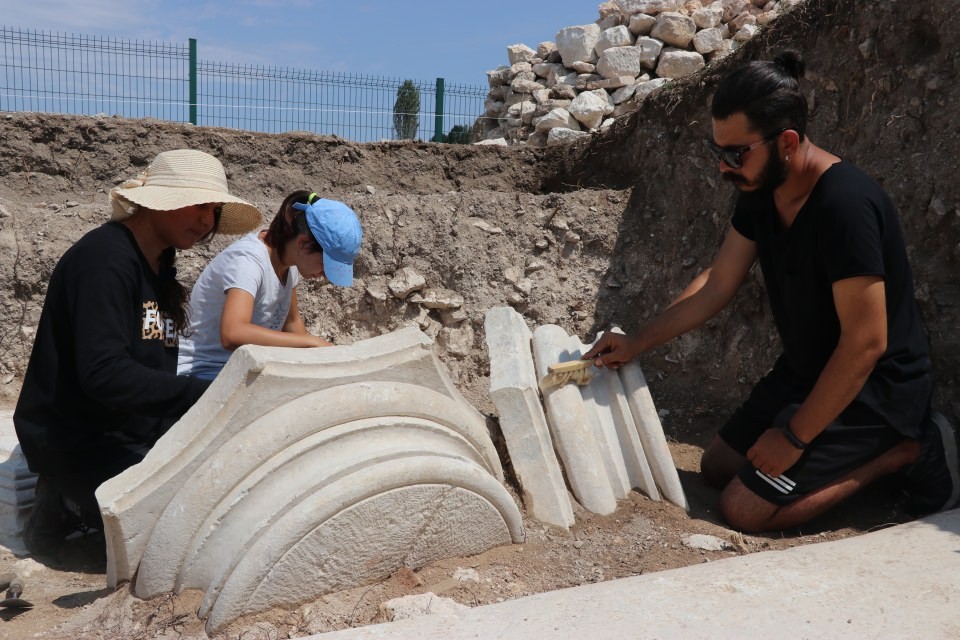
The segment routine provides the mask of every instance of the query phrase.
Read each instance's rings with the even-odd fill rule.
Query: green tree
[[[466,125],[460,124],[462,125],[455,125],[447,135],[446,142],[453,144],[469,144],[471,141],[472,133],[471,128]]]
[[[419,126],[420,95],[419,90],[411,80],[405,80],[397,90],[397,95],[393,110],[394,129],[398,139],[415,139]]]

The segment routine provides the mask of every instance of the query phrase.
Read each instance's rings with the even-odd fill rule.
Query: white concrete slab
[[[765,640],[771,638],[846,640],[885,639],[910,640],[955,640],[960,637],[960,510],[953,510],[918,521],[844,540],[742,556],[679,569],[562,590],[476,608],[454,614],[442,614],[312,636],[317,640],[391,639],[422,640],[426,638],[519,640],[546,638],[616,640],[627,638],[693,640]]]
[[[572,506],[555,452],[541,401],[531,350],[531,333],[522,316],[510,307],[497,307],[486,311],[484,327],[490,363],[490,394],[497,409],[500,425],[515,474],[520,485],[523,501],[528,513],[538,520],[567,530],[575,521]]]
[[[31,473],[19,445],[12,419],[14,410],[0,410],[0,544],[17,554],[27,551],[22,542],[22,533],[34,499],[36,480],[36,474]]]

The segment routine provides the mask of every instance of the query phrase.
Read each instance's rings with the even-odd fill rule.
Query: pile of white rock
[[[488,144],[513,144],[525,142],[537,146],[571,141],[612,124],[615,117],[636,109],[640,101],[671,80],[693,74],[712,61],[728,55],[783,12],[803,0],[608,0],[599,6],[599,19],[594,23],[563,28],[552,42],[542,42],[535,51],[522,43],[507,47],[509,63],[487,73],[490,88],[483,115],[479,120],[482,140]]]

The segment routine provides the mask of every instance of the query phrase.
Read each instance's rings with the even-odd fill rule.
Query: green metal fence
[[[174,121],[276,133],[295,130],[338,136],[362,142],[396,138],[393,109],[402,79],[205,61],[198,59],[195,39],[186,45],[64,34],[0,27],[0,111],[36,111],[90,115],[101,113],[134,118],[149,117]],[[484,110],[485,87],[449,84],[439,77],[436,81],[412,81],[421,95],[416,138],[444,142],[451,130],[470,129]]]

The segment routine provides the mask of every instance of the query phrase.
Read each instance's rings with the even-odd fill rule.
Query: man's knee
[[[723,489],[731,482],[746,461],[744,457],[729,446],[720,437],[715,437],[703,454],[701,460],[701,473],[706,482],[717,489]]]
[[[750,533],[755,533],[768,530],[772,518],[778,510],[778,506],[762,498],[745,486],[739,478],[734,478],[723,491],[720,498],[720,509],[722,517],[728,525],[737,530]]]

